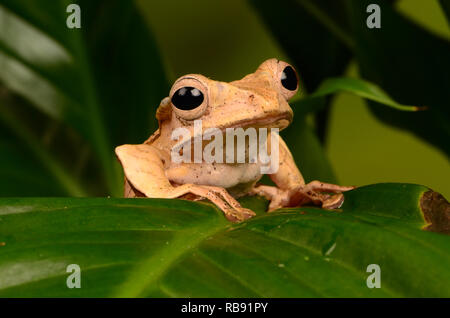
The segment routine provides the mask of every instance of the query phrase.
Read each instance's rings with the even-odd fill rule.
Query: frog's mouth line
[[[261,128],[265,128],[269,129],[274,128],[278,128],[280,131],[287,127],[292,121],[294,115],[290,112],[285,112],[281,114],[276,116],[270,114],[256,119],[248,120],[244,120],[238,121],[232,125],[219,129],[225,135],[228,128],[236,129],[237,128],[241,128],[245,130],[249,128],[259,129]],[[200,135],[192,134],[190,138],[186,140],[179,146],[182,146],[188,143],[192,145],[192,143],[196,137],[200,137],[202,140],[206,136],[204,133],[206,128],[215,128],[213,127],[202,127],[202,131]]]
[[[260,118],[248,120],[244,120],[238,121],[234,124],[226,128],[241,128],[245,129],[250,127],[255,128],[278,128],[281,130],[287,127],[293,120],[293,116],[291,112],[286,112],[277,116],[269,115]],[[221,130],[225,130],[225,128]]]

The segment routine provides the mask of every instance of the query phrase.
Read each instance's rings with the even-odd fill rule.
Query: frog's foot
[[[116,153],[124,169],[126,178],[125,189],[125,197],[132,197],[140,196],[152,198],[177,198],[191,194],[208,199],[221,209],[229,220],[236,222],[243,221],[255,215],[253,211],[243,208],[224,188],[191,184],[186,184],[175,186],[170,182],[165,174],[164,167],[164,157],[159,149],[146,144],[140,145],[123,145],[116,148]]]
[[[219,187],[199,185],[189,184],[185,184],[180,186],[173,189],[174,193],[170,196],[174,196],[178,197],[182,195],[190,193],[200,197],[205,198],[209,200],[217,206],[224,214],[227,219],[233,222],[240,222],[255,216],[255,214],[252,210],[244,208],[240,205],[238,201],[229,194],[226,189]]]
[[[299,186],[295,188],[289,190],[290,206],[297,206],[309,203],[320,206],[325,209],[334,209],[338,208],[343,205],[344,199],[344,195],[341,193],[347,191],[354,189],[356,187],[350,186],[341,186],[333,184],[326,183],[315,180],[303,186]]]
[[[300,186],[290,189],[282,189],[271,186],[261,185],[253,188],[251,193],[264,196],[270,201],[268,212],[270,212],[283,207],[291,207],[300,206],[308,204],[313,204],[326,209],[334,209],[338,208],[343,204],[344,198],[343,192],[354,189],[354,187],[339,186],[333,184],[329,184],[317,181],[313,181],[305,185]]]
[[[351,190],[357,188],[354,186],[341,186],[333,184],[326,183],[315,180],[303,186],[304,191],[308,191],[312,190],[318,192],[319,192],[340,193]]]

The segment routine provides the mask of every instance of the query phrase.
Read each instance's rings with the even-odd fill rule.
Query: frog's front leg
[[[275,187],[264,185],[257,186],[252,189],[251,193],[263,196],[270,200],[269,211],[273,211],[279,208],[299,206],[307,204],[312,204],[320,206],[327,209],[332,209],[340,207],[342,205],[344,198],[343,192],[353,189],[355,187],[342,186],[316,181],[305,184],[303,177],[297,167],[291,153],[281,137],[279,137],[279,160],[280,164],[277,172],[273,174],[269,175],[277,186]]]
[[[173,186],[165,175],[164,166],[164,160],[167,160],[158,149],[150,145],[144,144],[138,145],[123,145],[116,148],[116,154],[123,167],[126,179],[125,196],[135,196],[134,188],[147,197],[152,198],[178,198],[190,193],[200,197],[208,199],[221,209],[227,218],[231,221],[236,222],[245,220],[255,215],[253,211],[243,208],[224,188],[192,184],[185,184],[177,186]]]

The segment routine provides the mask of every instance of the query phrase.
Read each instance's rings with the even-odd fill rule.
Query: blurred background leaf
[[[280,133],[287,144],[290,145],[290,150],[303,176],[307,180],[322,180],[325,182],[334,183],[338,181],[334,173],[329,160],[319,140],[311,126],[311,124],[307,122],[305,117],[296,116],[294,123]]]
[[[66,28],[66,6],[73,1],[50,1],[3,0],[0,6],[0,168],[0,196],[121,195],[122,175],[112,151],[117,144],[143,142],[155,129],[154,113],[161,99],[167,95],[170,82],[186,73],[200,73],[218,80],[231,81],[250,73],[265,59],[275,57],[291,62],[298,69],[302,83],[300,96],[292,101],[295,114],[294,124],[282,133],[307,180],[317,179],[356,185],[385,181],[398,181],[424,184],[450,196],[448,91],[449,77],[448,51],[450,34],[445,16],[449,1],[419,1],[415,0],[375,1],[381,5],[382,28],[370,30],[365,25],[367,1],[345,0],[334,1],[288,0],[275,3],[267,0],[191,1],[78,1],[82,10],[82,30]],[[359,97],[379,100],[387,96],[391,97],[386,104],[428,106],[427,112],[405,112],[369,102],[371,113]],[[362,79],[369,81],[366,91],[360,85]],[[383,95],[368,96],[379,89]]]
[[[372,2],[366,1],[352,2],[349,16],[353,24],[356,47],[355,52],[358,62],[361,76],[376,83],[381,86],[398,101],[408,104],[422,105],[428,107],[429,111],[420,113],[401,114],[388,109],[369,107],[377,117],[389,124],[406,129],[442,150],[449,156],[450,152],[450,94],[448,89],[450,85],[450,42],[437,36],[421,28],[396,12],[387,1],[379,1],[382,15],[382,28],[374,31],[364,26],[368,14],[363,10]]]
[[[447,18],[448,20],[450,17],[450,1],[448,0],[439,0],[440,4],[442,7],[443,11],[444,11]]]
[[[121,195],[122,176],[112,149],[117,145],[127,142],[140,142],[155,130],[154,108],[168,89],[158,52],[150,33],[133,3],[128,1],[81,1],[82,13],[82,30],[68,29],[66,25],[66,7],[71,2],[45,0],[37,2],[15,1],[2,1],[0,14],[2,27],[0,31],[0,63],[2,70],[0,77],[5,86],[9,89],[2,100],[2,117],[7,127],[18,139],[17,148],[28,148],[35,158],[46,157],[40,161],[45,169],[58,180],[69,195],[83,195],[87,193]],[[35,107],[41,114],[36,128],[26,124],[26,116],[32,112],[31,107]],[[21,105],[11,101],[10,91],[22,96],[28,103]],[[70,144],[64,136],[59,141],[66,144],[61,148],[58,138],[67,133],[73,134],[78,142]],[[61,151],[71,159],[65,161],[60,159]],[[53,160],[58,168],[52,168],[46,163]],[[50,191],[47,195],[57,195],[62,193]],[[52,130],[49,137],[45,137],[48,130]],[[25,182],[22,187],[29,186]]]

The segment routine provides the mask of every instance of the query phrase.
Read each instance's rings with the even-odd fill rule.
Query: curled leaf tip
[[[429,107],[427,106],[413,106],[415,112],[416,111],[425,111],[429,109]]]

